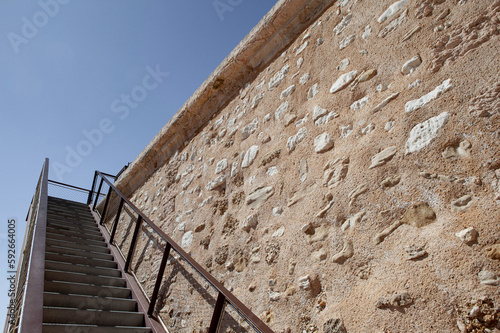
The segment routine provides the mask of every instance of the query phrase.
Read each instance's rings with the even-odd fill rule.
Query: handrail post
[[[114,223],[110,237],[110,239],[109,244],[112,245],[117,228],[118,223],[122,208],[123,208],[124,200],[125,199],[121,198],[118,209],[116,214]]]
[[[101,225],[103,224],[106,213],[108,206],[112,190],[112,189],[110,186],[106,197],[105,203],[103,209],[103,211],[101,215],[100,224]]]
[[[95,211],[95,206],[96,208],[97,203],[100,193],[104,180],[104,179],[105,178],[101,177],[100,185],[99,185],[95,200],[94,201],[93,208],[92,206],[92,211]]]
[[[94,190],[95,185],[97,178],[97,171],[95,171],[92,186],[90,192],[89,190],[89,195],[87,201],[87,205],[90,205],[92,201],[92,197]]]
[[[134,232],[132,239],[127,257],[127,260],[125,264],[125,269],[124,267],[125,272],[128,272],[132,259],[135,246],[138,234],[142,220],[142,216],[140,215],[139,214],[136,224]]]
[[[161,263],[157,277],[155,285],[151,299],[149,307],[148,312],[147,311],[148,316],[152,316],[157,299],[162,280],[169,255],[171,248],[171,244],[167,242],[166,246]]]
[[[225,303],[226,300],[224,295],[220,292],[219,292],[212,317],[210,327],[208,331],[208,333],[215,333],[218,331],[224,309]]]

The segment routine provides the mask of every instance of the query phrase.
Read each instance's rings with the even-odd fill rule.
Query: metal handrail
[[[109,190],[105,200],[106,202],[101,216],[100,223],[102,226],[112,189],[120,199],[120,204],[113,224],[110,241],[111,245],[116,230],[123,203],[126,203],[138,216],[125,266],[127,271],[132,260],[135,245],[137,238],[138,231],[142,222],[146,223],[152,229],[167,243],[157,277],[148,311],[148,316],[152,316],[165,268],[166,263],[171,249],[175,250],[180,256],[218,292],[218,296],[212,319],[208,333],[216,333],[220,323],[224,307],[225,302],[227,302],[258,331],[262,333],[274,333],[271,329],[247,307],[240,301],[187,253],[162,230],[155,224],[138,208],[129,200],[106,178],[106,174],[96,171],[92,191],[96,184],[96,177],[101,176],[101,185],[104,180],[109,186]],[[101,186],[99,187],[93,209],[94,210],[99,196]]]
[[[21,254],[16,275],[16,309],[15,318],[7,318],[8,322],[8,332],[32,333],[42,331],[43,311],[44,272],[45,264],[45,244],[47,219],[49,159],[46,157],[28,215],[27,222],[26,231]]]

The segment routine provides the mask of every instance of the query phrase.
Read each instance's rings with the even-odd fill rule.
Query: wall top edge
[[[265,46],[278,40],[293,40],[333,4],[336,0],[279,0],[264,17],[208,77],[136,158],[116,182],[117,187],[127,195],[132,192],[156,170],[157,166],[155,162],[161,160],[165,161],[171,156],[158,156],[160,152],[175,152],[181,145],[179,141],[179,130],[189,128],[194,123],[197,128],[190,128],[189,133],[184,133],[182,142],[191,139],[198,130],[226,103],[235,97],[241,87],[257,73],[264,68],[287,47],[287,44],[277,43],[283,47],[270,51]],[[295,24],[290,24],[299,14],[308,19],[301,22],[299,29]],[[199,121],[193,122],[195,116]],[[218,94],[224,94],[221,98]]]

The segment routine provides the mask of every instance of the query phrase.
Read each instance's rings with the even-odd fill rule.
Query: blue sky
[[[49,178],[85,188],[90,188],[94,170],[115,173],[134,159],[219,64],[272,7],[276,1],[249,0],[41,0],[37,1],[0,1],[0,128],[1,134],[0,153],[2,157],[0,183],[0,319],[5,318],[7,302],[7,219],[14,218],[18,221],[17,241],[19,253],[25,226],[24,221],[45,156],[51,159]]]

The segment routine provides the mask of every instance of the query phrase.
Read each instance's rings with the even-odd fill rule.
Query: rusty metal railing
[[[159,296],[166,267],[169,260],[178,261],[182,259],[216,291],[215,302],[211,302],[213,306],[213,311],[207,333],[219,333],[222,323],[227,321],[224,314],[227,304],[232,312],[242,317],[245,322],[256,332],[263,333],[274,333],[271,329],[258,317],[187,253],[130,201],[114,186],[113,182],[108,179],[109,175],[96,171],[93,182],[92,189],[87,202],[93,211],[100,215],[100,222],[102,226],[105,220],[109,220],[111,225],[110,236],[110,244],[118,247],[125,258],[125,271],[131,273],[131,265],[134,260],[135,249],[137,242],[140,228],[151,230],[155,237],[165,243],[153,290],[149,298],[149,307],[146,315],[153,317],[155,313],[155,306]],[[133,231],[128,250],[124,250],[123,241],[120,245],[116,240],[118,225],[123,220],[122,213],[131,218],[128,228],[123,227],[127,233]],[[102,196],[105,191],[106,197]]]
[[[44,270],[45,250],[45,242],[47,215],[48,189],[48,178],[49,160],[45,159],[29,211],[27,219],[27,224],[16,276],[16,288],[14,304],[14,310],[11,316],[7,316],[6,331],[10,333],[30,333],[42,331],[43,307]]]

